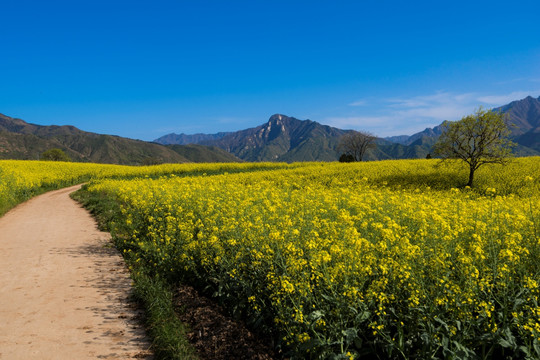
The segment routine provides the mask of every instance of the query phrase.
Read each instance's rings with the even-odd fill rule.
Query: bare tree
[[[459,159],[469,165],[469,179],[467,185],[472,187],[474,178],[474,174],[477,169],[484,164],[494,163],[497,164],[505,164],[511,155],[511,147],[515,145],[508,138],[510,131],[506,122],[503,114],[490,111],[485,111],[480,107],[474,114],[463,117],[460,121],[452,122],[445,122],[443,125],[443,132],[434,146],[433,151],[444,160],[449,159]]]
[[[375,141],[376,137],[372,134],[368,132],[352,131],[347,133],[341,137],[338,144],[337,149],[341,154],[346,156],[351,157],[356,161],[362,161],[367,149],[375,148]]]

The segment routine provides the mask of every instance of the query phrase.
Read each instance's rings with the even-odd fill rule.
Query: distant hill
[[[207,146],[196,144],[189,144],[187,145],[166,145],[166,147],[174,151],[183,157],[193,162],[242,162],[242,160],[230,153],[220,148],[213,146]]]
[[[0,159],[38,159],[41,153],[52,148],[59,148],[63,150],[75,161],[137,165],[161,163],[201,162],[206,161],[212,162],[227,161],[241,161],[230,154],[225,155],[223,151],[202,146],[195,149],[191,147],[185,149],[181,147],[171,148],[159,144],[109,135],[105,135],[82,131],[73,126],[43,126],[28,123],[20,119],[16,119],[0,114]]]
[[[246,161],[335,161],[339,157],[336,147],[340,137],[348,131],[320,124],[310,120],[299,120],[279,113],[270,117],[267,123],[257,127],[233,132],[208,135],[202,134],[191,135],[179,134],[170,134],[155,140],[164,144],[174,143],[185,144],[190,143],[216,146],[229,152]],[[514,152],[521,156],[540,155],[540,98],[529,97],[492,110],[507,113],[511,123],[516,124],[512,129],[512,140],[518,144]],[[432,147],[442,132],[442,124],[432,128],[428,128],[413,135],[404,135],[376,139],[377,148],[366,153],[365,160],[399,159],[410,158],[424,158],[431,153]]]
[[[336,160],[335,148],[339,137],[343,135],[345,131],[308,120],[302,121],[292,117],[277,114],[270,117],[268,122],[257,127],[228,134],[220,139],[212,141],[203,141],[202,144],[217,146],[247,161],[332,161]]]
[[[281,114],[272,115],[266,123],[256,127],[234,132],[222,132],[214,134],[168,134],[152,142],[147,142],[108,135],[97,134],[83,131],[71,126],[42,126],[27,123],[23,120],[11,118],[0,114],[0,159],[38,159],[40,154],[51,148],[62,148],[74,161],[85,161],[136,165],[141,164],[191,162],[280,161],[284,162],[307,161],[336,161],[340,155],[336,150],[340,137],[350,131],[328,126],[309,120],[301,120]],[[512,140],[518,144],[514,152],[520,156],[540,155],[540,98],[529,97],[492,110],[506,113],[513,124],[512,131]],[[376,139],[377,148],[366,153],[365,160],[424,158],[430,153],[433,145],[442,131],[441,124],[412,135],[405,135]]]
[[[295,118],[279,114],[275,114],[264,124],[257,127],[234,132],[209,135],[205,138],[201,133],[190,138],[184,134],[176,135],[178,140],[183,142],[188,140],[199,144],[218,147],[245,161],[281,161],[285,162],[302,161],[333,161],[337,160],[335,148],[339,139],[347,131],[323,125],[309,120],[299,120]],[[165,143],[175,138],[174,133],[156,140],[156,142]]]
[[[410,136],[406,135],[387,137],[385,139],[391,142],[397,143],[405,145],[410,145],[419,140],[426,138],[439,137],[442,132],[442,124],[432,128],[427,128],[421,132],[416,133]]]
[[[154,141],[166,143],[175,139],[179,141],[192,141],[196,143],[215,146],[225,150],[246,161],[281,161],[285,162],[306,161],[336,161],[340,155],[336,150],[340,137],[350,131],[328,126],[309,120],[301,120],[280,114],[274,114],[266,123],[256,127],[234,132],[209,135],[216,138],[205,138],[199,134],[190,137],[184,134],[179,135],[169,134]],[[368,150],[365,156],[365,160],[399,159],[406,158],[425,158],[429,151],[432,143],[424,144],[421,140],[413,144],[397,144],[386,139],[377,139],[377,148],[373,150]]]
[[[534,98],[529,96],[521,100],[514,101],[506,105],[491,110],[507,114],[510,123],[514,125],[511,126],[511,139],[518,145],[514,151],[518,155],[525,156],[540,155],[540,98]],[[442,124],[433,128],[427,128],[423,131],[409,136],[405,135],[389,137],[385,138],[385,140],[399,144],[410,146],[415,145],[425,146],[426,145],[430,148],[442,132]]]
[[[511,128],[513,141],[514,141],[523,147],[537,151],[540,155],[540,97],[536,98],[529,96],[524,99],[518,101],[514,101],[501,107],[494,109],[496,111],[500,111],[509,115],[509,120],[514,126]]]
[[[280,114],[274,114],[264,125],[235,132],[225,132],[214,134],[177,135],[171,134],[162,137],[154,141],[164,144],[176,143],[181,144],[201,144],[215,146],[227,151],[246,161],[283,161],[287,162],[302,161],[336,161],[339,156],[336,149],[340,137],[349,131],[328,126],[309,120],[301,120]],[[492,110],[507,113],[511,122],[516,125],[512,129],[512,138],[518,145],[514,151],[520,156],[540,155],[540,99],[529,97]],[[399,159],[408,158],[425,158],[431,151],[433,145],[442,132],[442,124],[432,128],[428,128],[413,135],[403,135],[377,139],[377,148],[366,153],[365,160]]]

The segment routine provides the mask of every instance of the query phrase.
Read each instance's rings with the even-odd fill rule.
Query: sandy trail
[[[116,250],[109,245],[110,235],[99,231],[93,218],[74,201],[68,195],[80,187],[76,186],[47,193],[18,206],[0,219],[0,359],[150,359],[149,342],[136,320],[137,312],[129,300],[130,279],[122,259]]]

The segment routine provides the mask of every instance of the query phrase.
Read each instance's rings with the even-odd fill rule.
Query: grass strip
[[[134,296],[143,306],[146,312],[146,323],[149,330],[149,334],[152,338],[152,349],[156,359],[197,359],[194,351],[186,338],[186,326],[177,317],[174,311],[173,304],[173,296],[167,284],[163,281],[155,277],[152,277],[143,273],[134,271],[132,275],[134,282]]]
[[[187,326],[179,320],[174,310],[173,295],[167,282],[152,274],[151,270],[145,268],[143,264],[137,263],[123,252],[122,243],[122,231],[118,226],[118,220],[122,216],[119,203],[110,195],[103,193],[98,194],[85,191],[85,185],[82,189],[72,194],[72,198],[81,203],[96,219],[101,230],[110,231],[117,249],[124,254],[124,259],[129,268],[133,282],[133,296],[142,306],[145,312],[145,321],[148,333],[152,340],[152,349],[156,360],[176,360],[197,359],[196,352],[187,339]]]

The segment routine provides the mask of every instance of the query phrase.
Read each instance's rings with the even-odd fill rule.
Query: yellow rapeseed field
[[[540,274],[540,158],[521,158],[505,167],[487,166],[479,171],[477,189],[461,188],[466,181],[466,171],[456,163],[441,168],[436,160],[389,161],[357,164],[315,163],[264,171],[178,177],[173,175],[157,178],[97,181],[88,190],[113,194],[123,204],[124,224],[132,236],[124,242],[123,250],[155,268],[161,276],[190,282],[211,293],[231,310],[278,337],[284,350],[299,358],[358,357],[365,353],[378,353],[389,358],[489,358],[497,354],[518,354],[522,358],[539,358],[540,312],[538,305]]]
[[[540,157],[514,159],[508,166],[485,166],[478,171],[475,189],[463,187],[467,180],[467,171],[457,163],[440,166],[438,160],[417,160],[352,163],[162,165],[150,167],[124,167],[107,165],[0,161],[0,196],[8,198],[11,192],[90,180],[88,191],[108,194],[122,204],[122,222],[116,224],[121,250],[169,281],[186,281],[216,298],[229,310],[247,320],[253,326],[273,336],[284,353],[294,358],[359,358],[376,354],[382,358],[424,359],[428,358],[483,359],[510,355],[525,359],[540,359],[540,178]]]
[[[271,163],[239,164],[167,164],[159,166],[139,166],[141,167],[100,164],[64,162],[5,160],[0,160],[0,215],[16,204],[44,191],[63,187],[88,181],[92,179],[109,178],[125,178],[176,174],[182,176],[219,173],[227,171],[234,172],[251,171],[265,169],[281,168],[288,165]]]

